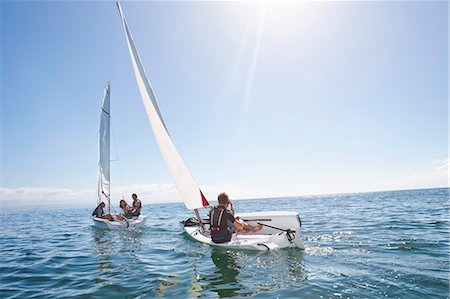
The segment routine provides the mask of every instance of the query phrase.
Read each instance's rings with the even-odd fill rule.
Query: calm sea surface
[[[144,213],[150,216],[145,228],[134,230],[107,231],[94,228],[90,216],[93,206],[82,209],[50,209],[30,210],[25,213],[2,211],[0,217],[2,228],[0,235],[0,298],[136,298],[204,298],[239,297],[266,298],[449,298],[449,189],[426,190],[403,191],[258,200],[236,201],[236,208],[241,211],[287,210],[299,212],[303,223],[302,232],[306,250],[288,249],[270,252],[227,251],[198,244],[184,236],[179,221],[193,215],[180,204],[152,205],[144,205]]]

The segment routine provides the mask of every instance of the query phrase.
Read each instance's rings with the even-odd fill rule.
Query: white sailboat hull
[[[188,221],[183,222],[184,229],[187,235],[194,240],[208,245],[234,249],[239,249],[265,251],[291,247],[296,247],[304,250],[304,245],[302,241],[300,231],[301,223],[297,212],[256,212],[254,213],[243,213],[235,215],[243,219],[250,225],[255,225],[258,223],[269,225],[277,228],[265,227],[261,230],[255,233],[237,234],[233,234],[232,238],[229,242],[223,243],[215,243],[211,240],[209,230],[209,225],[205,223],[203,228],[198,225],[187,225]]]
[[[112,230],[126,228],[141,227],[145,224],[146,220],[146,216],[139,215],[141,216],[137,217],[134,217],[131,219],[126,220],[128,221],[118,221],[120,220],[112,221],[108,221],[110,220],[94,217],[92,217],[95,227],[103,229],[107,229]],[[112,216],[116,219],[114,215]]]

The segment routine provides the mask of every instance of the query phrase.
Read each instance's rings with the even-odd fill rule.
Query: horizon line
[[[373,191],[351,192],[329,193],[310,194],[298,195],[278,196],[270,197],[248,198],[238,198],[233,200],[238,201],[261,200],[267,199],[272,200],[272,199],[299,198],[311,197],[324,196],[338,196],[356,194],[380,193],[387,192],[393,192],[416,191],[425,190],[446,189],[450,189],[450,186],[444,186],[440,187],[429,187],[406,189],[380,190]],[[38,205],[6,205],[0,204],[0,213],[5,211],[9,211],[23,208],[30,209],[40,209],[47,208],[54,209],[75,208],[73,207],[81,208],[84,204],[81,202],[76,202],[67,205],[55,203],[37,206]],[[168,201],[164,202],[149,202],[145,204],[147,205],[175,204],[180,204],[185,203],[182,201]]]

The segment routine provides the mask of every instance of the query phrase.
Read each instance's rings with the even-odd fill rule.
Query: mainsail
[[[152,88],[147,77],[128,27],[119,2],[117,4],[122,21],[135,74],[142,99],[156,140],[165,163],[171,175],[177,189],[183,199],[185,204],[188,209],[194,209],[210,206],[182,159],[175,147],[171,139],[163,119]]]
[[[99,135],[99,158],[98,181],[98,201],[101,202],[104,197],[108,202],[108,211],[110,204],[110,83],[108,82],[105,86],[104,94],[101,105],[101,115]]]

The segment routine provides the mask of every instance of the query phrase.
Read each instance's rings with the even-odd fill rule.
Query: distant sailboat
[[[108,214],[111,214],[110,189],[110,109],[110,83],[108,82],[105,87],[104,94],[101,105],[101,114],[99,136],[99,153],[98,176],[98,204],[106,201],[107,203]],[[117,217],[117,215],[112,214],[114,221],[110,221],[107,219],[92,217],[93,220],[96,227],[108,229],[112,229],[141,226],[145,223],[146,217],[141,215],[138,217],[133,217],[132,219],[122,220]]]
[[[119,1],[117,3],[128,45],[133,67],[137,82],[146,112],[163,159],[171,175],[175,185],[185,204],[188,209],[194,210],[196,217],[183,222],[185,231],[188,235],[197,241],[208,244],[225,247],[258,250],[268,250],[292,246],[303,248],[303,243],[300,237],[300,219],[297,212],[270,212],[248,213],[237,215],[251,223],[260,223],[264,225],[263,229],[257,233],[235,235],[229,243],[216,244],[211,241],[207,221],[202,220],[198,208],[210,208],[210,205],[189,171],[175,147],[164,122],[154,93],[144,69],[125,19]]]

